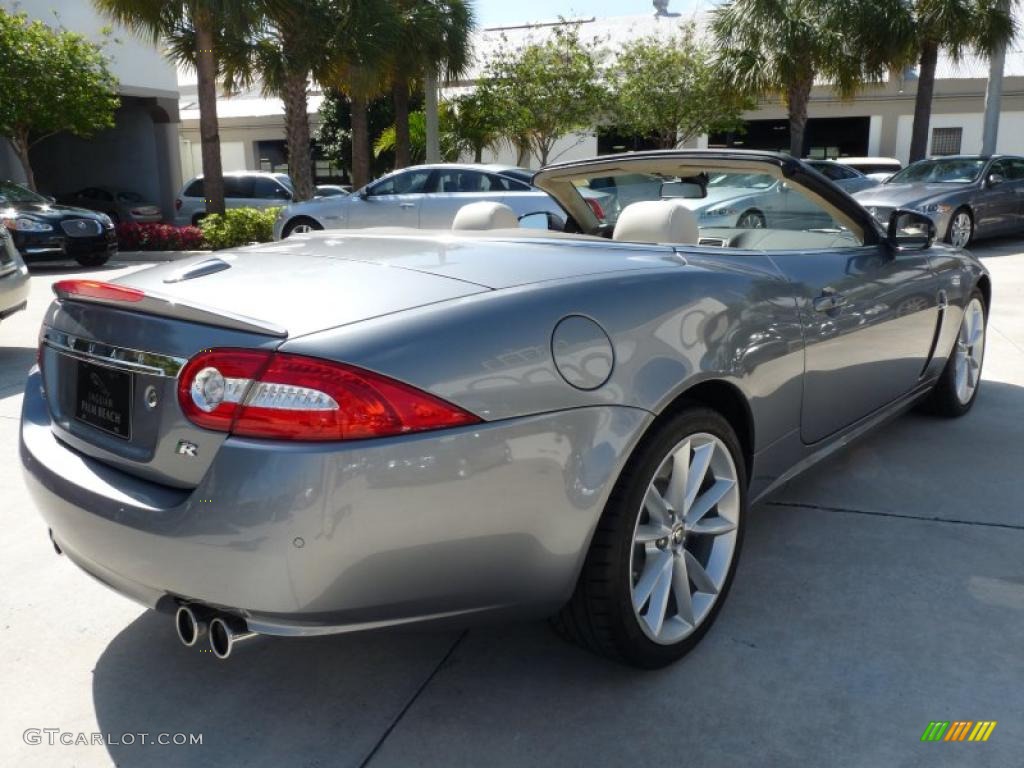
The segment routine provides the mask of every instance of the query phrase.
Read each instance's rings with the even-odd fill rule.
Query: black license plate
[[[131,411],[133,388],[133,375],[126,372],[92,364],[78,360],[75,412],[75,418],[96,428],[123,439],[131,439]]]

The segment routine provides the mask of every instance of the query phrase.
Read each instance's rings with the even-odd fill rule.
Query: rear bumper
[[[538,614],[553,611],[570,596],[593,530],[622,463],[651,417],[642,410],[613,407],[586,408],[416,436],[338,445],[292,445],[228,438],[203,481],[192,491],[165,488],[129,475],[72,451],[53,436],[37,370],[29,377],[21,425],[21,456],[29,488],[58,545],[84,569],[118,591],[150,607],[172,606],[178,599],[193,600],[245,617],[250,628],[270,635],[319,634],[485,613]]]

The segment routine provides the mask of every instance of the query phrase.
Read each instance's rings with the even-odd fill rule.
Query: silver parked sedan
[[[775,153],[683,150],[622,155],[550,166],[533,179],[570,215],[562,231],[519,230],[514,213],[500,203],[479,201],[458,212],[475,227],[433,232],[400,228],[303,234],[278,242],[167,264],[105,282],[72,279],[58,282],[41,333],[40,363],[27,378],[19,449],[29,487],[59,552],[123,595],[170,614],[181,641],[192,646],[205,637],[220,658],[253,634],[300,636],[433,622],[462,624],[487,617],[555,615],[558,630],[586,647],[639,666],[658,667],[681,657],[707,632],[729,593],[751,505],[796,474],[906,408],[919,403],[944,416],[964,415],[978,395],[992,282],[982,265],[966,252],[933,243],[934,227],[921,213],[901,213],[887,232],[839,188],[798,161]],[[706,226],[678,199],[639,199],[598,218],[584,194],[595,179],[643,176],[687,181],[692,195],[708,194],[703,181],[725,172],[764,175],[818,206],[836,226],[777,229]]]
[[[428,229],[450,227],[457,212],[468,203],[484,201],[500,203],[509,207],[519,216],[546,211],[564,218],[564,213],[549,195],[529,184],[532,172],[519,168],[497,165],[461,164],[417,165],[388,174],[351,194],[319,198],[286,206],[277,217],[274,228],[275,239],[288,238],[291,234],[328,229],[346,229],[385,226],[399,226]]]
[[[8,234],[6,226],[0,221],[0,321],[26,308],[30,288],[29,284],[30,278],[27,267],[13,243],[13,238]]]
[[[893,210],[904,208],[918,211],[933,219],[940,237],[957,247],[967,247],[974,239],[1018,232],[1024,229],[1024,157],[964,155],[930,159],[914,163],[893,176],[880,186],[855,194],[856,199],[886,225]]]

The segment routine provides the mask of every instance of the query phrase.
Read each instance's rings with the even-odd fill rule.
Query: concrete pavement
[[[640,672],[610,663],[565,644],[541,624],[478,628],[465,633],[388,633],[288,641],[259,641],[226,664],[178,645],[168,619],[142,610],[87,578],[52,550],[21,482],[15,433],[22,378],[34,358],[39,320],[58,269],[36,275],[29,310],[0,325],[0,645],[5,695],[0,706],[0,766],[284,765],[615,766],[640,761],[673,765],[1002,766],[1019,764],[1024,738],[1024,257],[1021,244],[1003,240],[977,249],[993,272],[995,291],[983,387],[976,408],[964,420],[946,421],[909,414],[815,468],[753,510],[734,589],[714,629],[685,661],[660,672]],[[202,746],[80,745],[26,745],[22,733],[29,728],[105,733],[124,743],[124,734],[203,733]],[[998,720],[988,743],[922,743],[918,740],[930,720]],[[101,272],[105,279],[123,273],[115,266]]]

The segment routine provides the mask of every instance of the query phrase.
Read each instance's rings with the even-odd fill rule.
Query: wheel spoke
[[[687,481],[685,503],[681,508],[677,505],[676,510],[681,517],[686,517],[702,485],[716,447],[713,443],[707,443],[693,450],[693,459],[690,465]]]
[[[718,593],[718,588],[707,572],[692,553],[687,550],[683,550],[683,559],[685,560],[687,572],[697,591],[714,595]]]
[[[666,537],[671,533],[671,529],[664,525],[657,523],[643,524],[638,526],[635,538],[635,543],[650,543]]]
[[[654,635],[660,634],[665,617],[668,599],[672,584],[672,557],[669,555],[660,571],[654,585],[647,611],[643,616]]]
[[[672,458],[672,469],[666,496],[668,503],[679,515],[683,515],[685,510],[684,506],[690,466],[690,442],[688,441],[675,452]]]
[[[667,552],[659,552],[657,556],[648,558],[641,577],[633,589],[633,602],[635,610],[639,611],[651,596],[659,579],[662,574],[672,562],[672,554]]]
[[[979,364],[973,357],[967,357],[967,385],[972,388],[976,386],[978,378]]]
[[[661,526],[667,526],[671,516],[670,510],[665,500],[662,496],[652,484],[648,489],[645,499],[645,507],[648,512],[652,522]]]
[[[689,578],[686,561],[682,555],[677,553],[674,557],[672,577],[673,591],[679,617],[691,626],[695,624]]]
[[[687,530],[691,533],[701,535],[709,535],[716,536],[725,534],[736,530],[736,524],[722,517],[716,517],[711,519],[705,518]]]
[[[979,322],[976,327],[971,330],[968,343],[973,348],[978,346],[982,339],[983,329],[981,322]]]
[[[719,478],[710,488],[696,499],[689,509],[686,516],[686,524],[688,528],[696,526],[707,513],[718,504],[735,485],[735,481],[727,478]]]

